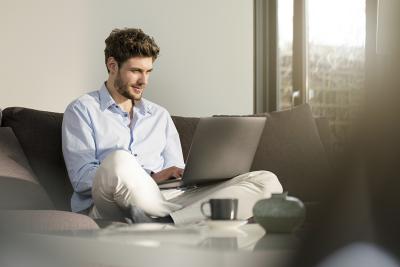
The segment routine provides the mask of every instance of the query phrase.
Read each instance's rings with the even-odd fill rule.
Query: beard
[[[118,73],[118,75],[115,80],[114,82],[114,86],[119,94],[132,101],[137,101],[141,100],[142,96],[142,93],[132,93],[130,90],[131,86],[139,88],[143,90],[143,85],[139,84],[134,84],[130,85],[127,81],[125,84],[120,76],[120,73]]]

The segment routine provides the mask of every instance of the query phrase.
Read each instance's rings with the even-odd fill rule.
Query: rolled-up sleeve
[[[91,190],[93,181],[96,171],[100,164],[96,157],[96,146],[94,136],[94,132],[88,111],[80,102],[72,102],[67,108],[64,114],[62,126],[62,148],[64,158],[71,183],[75,192],[82,195],[91,195]]]
[[[168,167],[175,166],[181,168],[185,167],[182,150],[179,135],[170,115],[168,113],[168,116],[166,128],[166,145],[162,153],[162,155],[164,159],[164,165],[163,169],[170,168]]]

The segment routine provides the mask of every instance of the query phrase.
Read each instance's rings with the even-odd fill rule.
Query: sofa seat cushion
[[[255,155],[253,163],[252,170],[266,170],[274,172],[278,177],[284,188],[289,194],[297,197],[304,201],[318,201],[323,200],[333,181],[333,176],[331,167],[328,160],[326,152],[322,143],[313,117],[309,105],[305,104],[289,110],[269,113],[265,128]]]
[[[0,209],[50,209],[54,208],[52,203],[44,190],[38,182],[30,166],[20,145],[11,128],[7,127],[0,127]]]
[[[36,232],[38,233],[60,231],[83,230],[94,230],[99,229],[98,225],[88,216],[70,212],[51,210],[19,210],[17,211],[0,211],[0,229],[9,231],[26,232]]]
[[[70,198],[72,194],[72,187],[69,180],[62,153],[61,134],[61,127],[63,114],[51,112],[41,111],[25,108],[14,108],[3,109],[3,126],[11,127],[19,141],[24,152],[39,182],[45,190],[57,209],[62,210],[70,210]]]

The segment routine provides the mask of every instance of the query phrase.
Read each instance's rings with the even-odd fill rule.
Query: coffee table
[[[248,224],[235,228],[220,227],[211,229],[204,224],[181,227],[176,227],[166,224],[138,224],[122,227],[114,227],[93,231],[79,231],[38,234],[30,234],[25,236],[24,245],[28,247],[34,246],[38,254],[45,253],[46,260],[50,260],[65,263],[72,263],[68,266],[109,266],[219,266],[227,266],[231,267],[240,266],[284,266],[296,250],[298,241],[294,235],[268,234],[257,224]]]

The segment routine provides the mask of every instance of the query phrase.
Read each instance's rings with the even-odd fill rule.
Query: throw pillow
[[[332,170],[329,163],[325,149],[321,141],[317,127],[308,104],[304,104],[289,110],[261,114],[247,115],[248,116],[267,116],[267,121],[256,152],[251,169],[252,171],[261,170],[267,170],[276,174],[282,184],[284,190],[306,202],[312,202],[322,200],[329,189],[329,185],[332,181]]]
[[[24,153],[20,145],[11,128],[7,127],[0,127],[0,209],[51,209],[53,206],[45,191],[37,181],[36,177],[31,169]]]
[[[332,171],[328,161],[326,153],[322,143],[309,105],[305,104],[289,110],[270,113],[253,162],[252,170],[268,170],[273,172],[277,175],[285,190],[289,191],[289,194],[298,197],[304,201],[318,201],[323,199],[332,181]]]
[[[12,128],[22,147],[35,174],[39,182],[47,192],[57,209],[64,210],[70,210],[70,198],[72,193],[72,189],[65,166],[62,152],[61,129],[63,114],[59,113],[41,111],[25,108],[13,107],[3,110],[3,126],[7,126]]]

